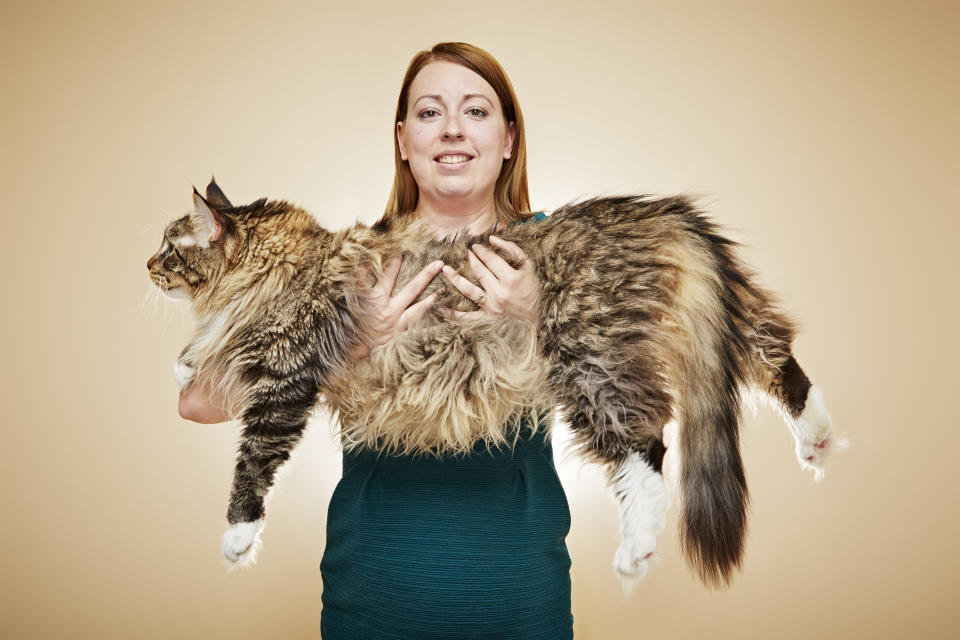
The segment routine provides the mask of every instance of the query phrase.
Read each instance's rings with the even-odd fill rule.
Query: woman
[[[367,450],[344,453],[343,474],[329,506],[327,543],[321,567],[324,581],[322,624],[324,638],[472,638],[555,639],[572,637],[569,570],[570,561],[564,541],[569,528],[569,509],[554,467],[550,445],[543,432],[532,434],[521,424],[522,436],[511,450],[487,450],[481,442],[471,456],[442,459],[390,456]],[[427,221],[438,238],[466,229],[476,234],[529,219],[523,119],[510,82],[497,62],[486,52],[464,43],[442,43],[413,57],[403,80],[395,120],[395,181],[384,216],[415,216]],[[480,308],[475,314],[509,315],[536,322],[538,285],[533,269],[518,246],[491,236],[490,243],[522,261],[516,270],[485,246],[476,244],[468,260],[477,284],[439,263],[429,265],[392,296],[401,261],[391,260],[373,291],[368,328],[375,348],[409,325],[433,303],[433,296],[413,302],[439,273]],[[200,423],[228,420],[227,404],[199,384],[181,392],[180,415]]]

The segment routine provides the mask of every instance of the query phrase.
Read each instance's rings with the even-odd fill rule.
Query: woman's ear
[[[508,124],[505,139],[505,144],[504,159],[508,159],[512,156],[514,143],[516,134],[516,129],[515,122],[510,121]]]
[[[396,133],[398,144],[401,160],[407,161],[407,157],[404,143],[402,137],[402,133],[404,122],[399,120],[396,125]]]

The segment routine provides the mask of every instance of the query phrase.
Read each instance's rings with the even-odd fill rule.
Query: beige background
[[[154,3],[4,3],[0,25],[3,249],[0,253],[3,418],[0,636],[14,638],[318,638],[326,507],[339,473],[339,455],[325,417],[317,417],[272,495],[264,549],[254,570],[226,573],[219,552],[237,426],[200,426],[179,419],[171,365],[191,328],[190,315],[176,304],[154,306],[144,266],[166,222],[188,210],[191,185],[203,186],[213,172],[235,203],[267,195],[302,203],[331,228],[378,217],[392,176],[391,117],[403,70],[412,54],[441,40],[466,40],[492,51],[512,77],[527,120],[533,205],[549,209],[580,196],[604,193],[693,191],[746,248],[746,255],[803,325],[795,350],[854,446],[832,464],[819,486],[794,461],[792,440],[778,417],[766,409],[743,423],[743,451],[754,502],[745,567],[729,591],[709,592],[693,580],[677,554],[673,519],[661,541],[662,563],[631,596],[624,596],[610,565],[617,542],[615,507],[596,470],[569,459],[560,466],[572,510],[573,601],[577,638],[940,638],[957,632],[960,523],[954,467],[958,449],[957,280],[960,13],[950,4],[657,2],[574,2],[524,7],[510,3]]]

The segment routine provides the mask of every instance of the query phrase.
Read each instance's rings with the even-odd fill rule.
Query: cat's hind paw
[[[802,468],[813,471],[816,482],[824,478],[824,463],[830,456],[847,448],[850,444],[843,436],[833,433],[830,417],[823,402],[819,388],[811,386],[803,411],[791,427],[796,443],[796,454]]]
[[[224,534],[222,540],[222,552],[225,559],[231,564],[231,568],[252,565],[256,560],[257,553],[262,546],[259,534],[263,527],[264,521],[262,518],[256,521],[235,523]]]
[[[655,553],[657,539],[653,534],[630,536],[623,539],[621,545],[617,550],[614,560],[614,567],[620,579],[625,592],[629,592],[637,583],[645,577],[647,573],[654,565],[659,563],[660,558]]]
[[[667,490],[662,474],[654,470],[639,453],[634,452],[618,467],[613,477],[613,487],[619,499],[621,545],[615,554],[614,566],[625,592],[629,592],[645,575],[656,562],[655,550],[658,537],[664,530],[667,505]]]
[[[182,391],[192,380],[195,374],[195,368],[179,360],[174,363],[173,371],[175,380],[178,386]]]

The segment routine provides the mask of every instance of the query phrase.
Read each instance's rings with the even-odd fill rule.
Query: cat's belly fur
[[[531,323],[516,319],[449,320],[428,315],[423,321],[355,365],[347,379],[331,386],[326,399],[339,415],[345,447],[364,446],[389,452],[450,454],[468,452],[481,440],[493,445],[504,444],[509,435],[505,428],[512,418],[549,404],[546,383],[547,364],[541,356],[536,337],[536,327]]]

